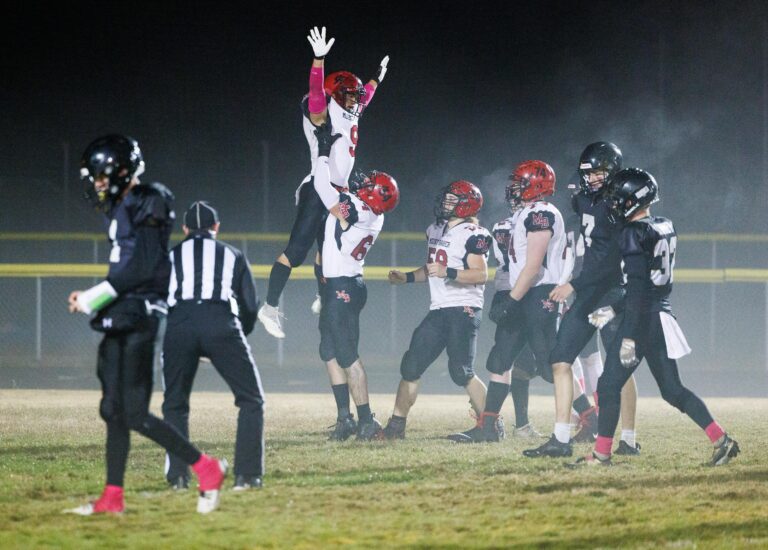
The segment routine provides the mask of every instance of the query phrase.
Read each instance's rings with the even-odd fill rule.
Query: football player
[[[86,149],[81,160],[81,178],[86,186],[86,198],[103,212],[111,247],[107,279],[87,290],[72,292],[69,297],[69,311],[95,315],[91,319],[92,329],[105,333],[98,350],[97,371],[103,391],[99,411],[107,426],[106,445],[107,477],[104,491],[98,500],[70,510],[77,514],[123,513],[124,507],[123,484],[130,443],[130,430],[134,430],[157,443],[192,467],[199,480],[198,513],[209,513],[218,506],[220,489],[226,472],[226,461],[218,461],[200,452],[172,426],[149,412],[152,385],[154,344],[160,317],[167,312],[166,300],[171,269],[168,253],[168,243],[175,217],[172,206],[173,196],[168,188],[159,183],[143,184],[138,179],[145,167],[141,151],[136,140],[120,135],[111,135],[94,140]]]
[[[358,139],[358,123],[363,110],[369,105],[378,86],[382,82],[387,71],[389,56],[384,57],[374,77],[365,85],[352,73],[345,71],[335,72],[324,78],[324,59],[336,39],[327,40],[325,27],[320,31],[315,27],[307,37],[314,53],[309,79],[309,92],[302,102],[304,132],[310,149],[311,171],[298,188],[296,194],[296,203],[298,208],[287,246],[274,263],[269,278],[266,302],[259,310],[258,317],[268,332],[278,338],[285,338],[278,307],[280,297],[293,268],[302,264],[313,244],[317,239],[318,250],[322,250],[322,237],[328,210],[334,212],[333,207],[338,200],[338,194],[331,185],[344,188],[352,171]],[[330,120],[335,131],[342,136],[333,144],[329,157],[330,183],[321,186],[312,182],[317,164],[318,147],[315,128]],[[320,264],[315,262],[315,272],[319,290],[322,277]]]
[[[581,155],[579,165],[581,191],[573,195],[572,206],[581,219],[580,233],[583,237],[585,249],[583,266],[579,275],[567,283],[558,285],[551,291],[549,298],[556,302],[565,302],[575,290],[577,298],[562,319],[557,336],[557,341],[550,357],[552,365],[555,390],[556,414],[554,432],[548,441],[538,448],[525,450],[524,455],[529,457],[550,456],[572,456],[570,425],[571,408],[573,397],[573,374],[571,366],[596,329],[589,321],[589,315],[598,308],[605,297],[616,295],[616,300],[620,300],[620,257],[618,247],[618,236],[622,226],[610,214],[609,203],[604,194],[611,177],[621,168],[622,154],[616,145],[606,142],[598,142],[589,145]]]
[[[487,364],[491,374],[485,406],[475,427],[465,432],[448,437],[456,442],[499,441],[497,423],[501,407],[510,389],[512,363],[527,343],[535,358],[537,372],[551,381],[549,355],[555,343],[558,307],[549,297],[550,292],[560,280],[565,267],[567,242],[563,220],[559,210],[545,199],[554,194],[556,179],[553,169],[542,160],[524,161],[515,168],[507,188],[507,200],[513,211],[507,251],[508,257],[508,274],[510,290],[496,294],[488,317],[497,324],[497,339]],[[499,332],[504,332],[503,337],[499,339]],[[501,339],[503,346],[497,345]]]
[[[358,440],[367,441],[381,437],[382,427],[372,414],[369,403],[367,377],[358,353],[359,331],[359,317],[367,298],[367,290],[363,278],[363,268],[366,255],[375,242],[383,226],[385,213],[393,210],[399,202],[399,191],[396,181],[384,172],[374,171],[368,174],[354,173],[349,182],[349,188],[336,193],[335,214],[326,219],[322,254],[324,283],[321,288],[323,292],[319,326],[321,336],[320,355],[326,365],[337,407],[337,421],[329,439],[342,442],[355,433]],[[318,155],[315,177],[316,184],[330,186],[329,156],[334,142],[341,138],[340,134],[332,134],[331,124],[325,123],[315,131],[318,142]],[[357,406],[358,418],[357,425],[350,411],[349,393]]]
[[[617,218],[626,222],[621,234],[620,249],[623,261],[622,267],[626,283],[626,308],[619,332],[608,351],[605,369],[598,383],[600,402],[598,436],[592,455],[578,460],[575,464],[610,464],[613,437],[618,420],[621,389],[644,357],[665,400],[689,416],[706,434],[715,447],[709,463],[714,466],[726,464],[740,452],[737,442],[730,437],[712,417],[703,401],[683,385],[680,378],[676,360],[690,353],[690,348],[672,312],[669,299],[672,289],[677,236],[671,219],[650,215],[650,206],[659,200],[657,183],[651,174],[637,168],[629,168],[616,173],[611,185],[612,191],[610,201],[611,210]]]
[[[427,263],[415,271],[405,273],[398,270],[389,271],[389,281],[393,284],[417,283],[429,282],[431,303],[429,313],[415,330],[400,365],[401,380],[399,385],[393,414],[384,430],[386,439],[401,439],[405,437],[406,418],[417,397],[419,378],[443,351],[447,350],[449,374],[454,383],[465,388],[475,413],[480,416],[484,409],[486,393],[485,385],[475,374],[473,366],[476,347],[477,332],[481,321],[484,285],[487,279],[487,259],[492,239],[488,231],[479,225],[476,216],[483,203],[482,193],[474,184],[461,179],[444,187],[436,198],[434,213],[437,220],[426,229]]]

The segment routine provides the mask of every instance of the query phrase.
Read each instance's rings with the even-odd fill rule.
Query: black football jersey
[[[573,195],[572,204],[574,211],[579,215],[581,223],[580,232],[584,248],[583,262],[580,274],[570,282],[576,291],[581,287],[598,284],[608,287],[620,284],[621,278],[621,255],[619,249],[619,238],[622,227],[610,214],[609,202],[601,193],[593,196],[580,192]]]
[[[631,337],[635,337],[642,314],[650,312],[671,311],[669,298],[672,288],[677,239],[676,233],[671,220],[661,217],[649,217],[628,223],[623,229],[621,239],[622,267],[626,284],[626,320]]]
[[[166,298],[171,268],[168,245],[175,218],[173,207],[173,195],[167,187],[158,183],[136,185],[131,188],[125,198],[108,212],[106,217],[107,233],[112,246],[110,253],[107,279],[121,297],[132,297],[153,300]]]

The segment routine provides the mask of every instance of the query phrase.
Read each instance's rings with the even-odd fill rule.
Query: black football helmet
[[[578,172],[580,177],[579,182],[582,191],[588,194],[596,193],[601,189],[607,187],[615,173],[622,169],[622,162],[623,158],[620,150],[615,144],[608,142],[596,142],[587,146],[580,156]],[[590,184],[589,179],[589,172],[600,171],[607,173],[604,178]]]
[[[81,181],[85,184],[85,198],[95,206],[99,207],[116,201],[130,184],[133,178],[141,175],[144,171],[145,166],[142,153],[136,140],[123,135],[113,134],[96,139],[86,149],[82,156],[80,172]],[[106,175],[109,182],[105,190],[97,191],[94,186],[95,180]]]
[[[620,220],[624,220],[630,217],[639,210],[659,201],[658,190],[658,185],[655,179],[650,173],[638,168],[626,168],[615,174],[612,180],[609,192],[609,198],[613,215]]]

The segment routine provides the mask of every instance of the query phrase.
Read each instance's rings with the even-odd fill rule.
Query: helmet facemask
[[[505,193],[505,198],[509,208],[510,212],[514,214],[515,212],[524,208],[524,205],[522,196],[523,192],[528,185],[528,180],[519,177],[514,174],[509,176],[509,183],[506,188]]]
[[[460,200],[457,195],[448,192],[444,192],[436,196],[435,201],[435,205],[433,210],[434,214],[439,221],[445,221],[453,217]]]

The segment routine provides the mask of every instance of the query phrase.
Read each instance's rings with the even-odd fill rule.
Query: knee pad
[[[405,352],[401,361],[400,372],[402,379],[408,382],[414,382],[418,380],[423,373],[424,369],[419,366],[410,350]]]
[[[511,361],[505,361],[499,348],[500,346],[494,345],[489,354],[486,364],[486,369],[493,374],[502,375],[511,369],[512,367]]]
[[[100,416],[105,422],[109,422],[114,421],[118,419],[120,415],[120,410],[118,404],[112,399],[107,397],[103,397],[100,402],[99,411]]]
[[[469,382],[475,375],[472,364],[454,363],[449,360],[449,373],[453,382],[457,385],[465,388]]]

